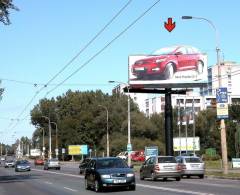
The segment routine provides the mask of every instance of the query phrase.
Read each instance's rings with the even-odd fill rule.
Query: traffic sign
[[[128,153],[130,151],[132,151],[132,144],[127,144],[127,149]]]
[[[225,87],[220,87],[222,88],[218,88],[216,91],[216,99],[217,103],[228,103],[228,95],[227,88]]]

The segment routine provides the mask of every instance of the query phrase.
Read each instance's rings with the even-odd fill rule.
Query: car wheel
[[[153,173],[152,171],[151,176],[152,181],[156,181],[156,177],[154,171]]]
[[[167,178],[163,178],[163,181],[167,181]]]
[[[88,183],[88,181],[85,177],[85,189],[88,190],[90,189]]]
[[[199,178],[202,179],[204,178],[204,175],[199,175]]]
[[[95,192],[100,192],[101,191],[101,187],[99,181],[97,180],[95,180],[94,187]]]
[[[140,173],[140,180],[144,180],[144,178],[143,174]]]
[[[202,74],[203,73],[203,69],[204,65],[202,61],[198,61],[197,66],[197,70],[198,74]]]
[[[136,185],[130,185],[129,188],[129,190],[134,191],[136,190]]]
[[[165,80],[172,79],[174,75],[174,68],[172,63],[170,63],[166,65],[166,69],[164,73],[164,78]]]
[[[190,178],[190,175],[187,175],[187,178]]]
[[[181,177],[178,177],[177,176],[176,181],[180,181],[181,179]]]

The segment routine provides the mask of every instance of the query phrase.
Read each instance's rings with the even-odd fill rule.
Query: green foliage
[[[12,9],[16,10],[16,11],[20,10],[12,3],[12,0],[0,0],[0,22],[1,22],[6,25],[9,25],[10,24],[9,15],[9,10]]]

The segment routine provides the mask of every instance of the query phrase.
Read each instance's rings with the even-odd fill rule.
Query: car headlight
[[[101,175],[101,178],[106,179],[110,179],[112,177],[109,175]]]
[[[134,173],[129,173],[128,172],[127,177],[133,177],[134,175]]]
[[[164,59],[158,59],[154,62],[159,63],[160,63],[166,60]]]

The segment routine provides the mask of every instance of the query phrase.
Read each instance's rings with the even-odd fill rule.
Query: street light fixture
[[[126,83],[118,81],[109,81],[109,83],[114,83],[123,84],[127,87],[128,93],[128,142],[127,146],[128,154],[128,165],[130,168],[131,164],[131,156],[130,151],[132,151],[131,139],[131,135],[130,122],[130,98],[129,87],[128,83]]]
[[[48,120],[49,132],[49,155],[48,156],[50,160],[52,157],[51,141],[51,123],[50,125],[51,122],[49,118],[50,117],[44,116],[40,116],[43,118],[44,118]]]
[[[107,130],[107,136],[106,134],[107,138],[107,157],[109,157],[109,133],[108,120],[108,111],[107,107],[102,105],[97,105],[100,107],[104,108],[106,110],[107,118],[107,128],[106,132]]]
[[[50,122],[55,125],[56,129],[56,147],[55,145],[56,150],[55,148],[56,157],[58,160],[58,153],[59,155],[58,148],[58,130],[57,123],[55,122]]]
[[[207,22],[213,28],[215,32],[216,46],[217,61],[218,71],[218,87],[220,88],[222,84],[221,81],[221,75],[220,58],[219,35],[218,31],[216,27],[211,20],[204,18],[200,17],[186,16],[182,16],[182,19],[194,19],[203,20]],[[224,119],[221,119],[221,123],[220,127],[221,131],[221,145],[222,153],[223,169],[223,173],[226,174],[228,173],[228,167],[227,152],[226,135],[225,123]]]

